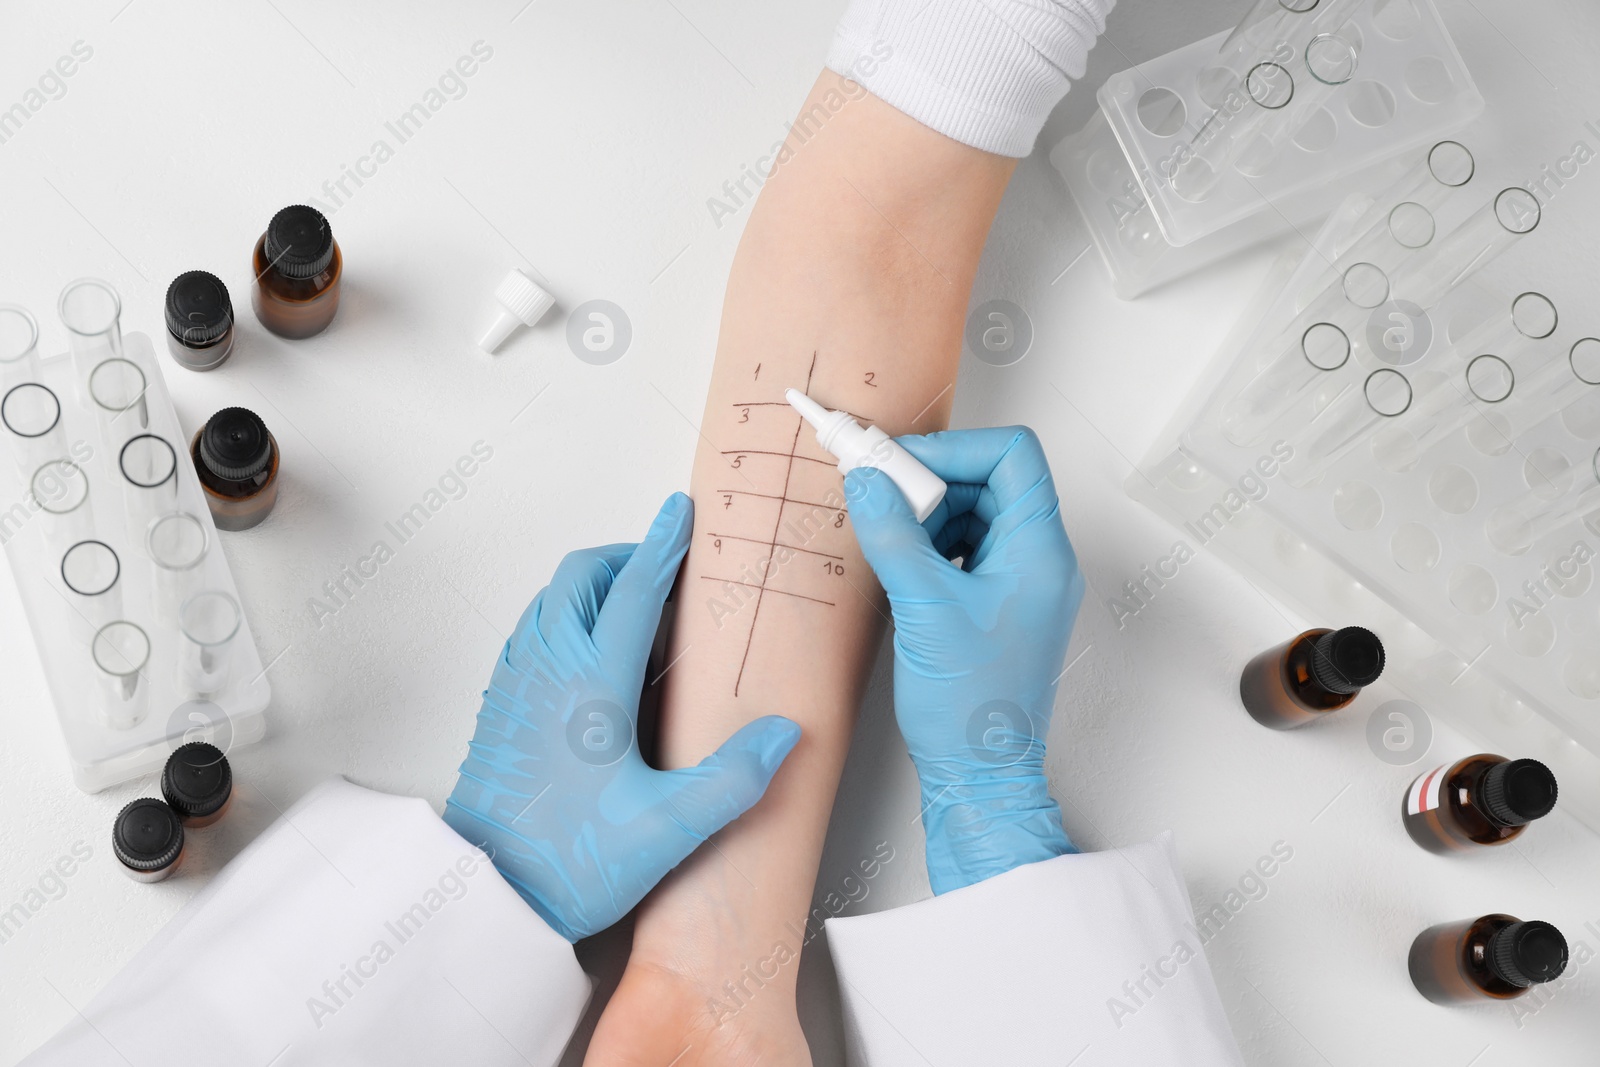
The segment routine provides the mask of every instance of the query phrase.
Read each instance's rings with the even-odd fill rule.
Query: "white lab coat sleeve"
[[[1182,1064],[1186,1067],[1241,1067],[1241,1060],[1204,955],[1169,833],[1151,842],[1122,850],[1059,857],[1021,867],[978,884],[900,909],[828,921],[825,927],[838,974],[849,1050],[854,1067],[926,1067],[931,1063],[1055,1067],[1079,1061],[1099,1067]]]
[[[53,1039],[23,1063],[28,1067],[141,1067],[185,1063],[269,1065],[453,1064],[549,1067],[557,1062],[587,1003],[592,988],[569,944],[534,913],[479,852],[447,826],[423,800],[377,793],[337,779],[318,785],[239,854]],[[145,890],[129,881],[129,894]]]

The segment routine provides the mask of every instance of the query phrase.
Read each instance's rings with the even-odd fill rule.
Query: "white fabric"
[[[83,1011],[81,1016],[26,1061],[27,1067],[140,1067],[175,1064],[305,1065],[470,1064],[474,1067],[546,1067],[557,1062],[592,990],[568,943],[548,927],[502,879],[487,859],[445,825],[423,800],[385,795],[335,779],[314,789],[222,870]]]
[[[1116,0],[852,0],[839,24],[826,63],[831,70],[864,85],[870,92],[926,125],[970,146],[1002,155],[1026,157],[1048,115],[1084,70],[1088,54]]]
[[[929,1064],[1003,1064],[1007,1067],[1057,1067],[1077,1061],[1097,1067],[1171,1065],[1190,1067],[1241,1067],[1242,1062],[1205,959],[1169,833],[1152,842],[1113,852],[1066,856],[1029,865],[961,890],[892,911],[830,920],[825,927],[839,979],[852,1062],[863,1067],[925,1067]]]

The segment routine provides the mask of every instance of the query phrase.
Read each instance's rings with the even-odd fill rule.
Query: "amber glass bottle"
[[[226,408],[214,414],[191,441],[191,456],[216,527],[220,530],[237,531],[251,528],[265,519],[277,500],[280,456],[275,439],[258,416],[244,408]]]
[[[165,879],[178,869],[184,857],[184,829],[176,813],[162,800],[147,797],[134,800],[121,809],[114,824],[112,839],[113,852],[128,877],[141,882],[156,882]]]
[[[331,323],[339,304],[343,257],[326,218],[314,208],[297,205],[279,210],[254,248],[252,267],[255,283],[252,290],[252,306],[262,325],[275,334],[292,339],[307,338],[322,331]]]
[[[1553,981],[1565,971],[1569,948],[1563,935],[1551,924],[1540,921],[1523,922],[1509,915],[1495,913],[1471,920],[1435,925],[1416,937],[1409,955],[1409,971],[1415,987],[1429,1000],[1441,1004],[1470,1003],[1485,1000],[1506,1000],[1524,995],[1534,985]]]
[[[1347,706],[1358,693],[1380,677],[1386,658],[1380,639],[1363,627],[1347,627],[1336,631],[1323,628],[1306,631],[1284,644],[1269,649],[1252,659],[1241,676],[1240,694],[1245,707],[1259,723],[1277,729],[1287,729],[1304,725],[1331,711]]]
[[[1424,848],[1437,853],[1447,853],[1500,844],[1519,836],[1530,822],[1549,814],[1557,801],[1557,783],[1550,769],[1535,759],[1511,760],[1485,752],[1436,768],[1418,777],[1407,791],[1402,804],[1402,821],[1411,838]]]

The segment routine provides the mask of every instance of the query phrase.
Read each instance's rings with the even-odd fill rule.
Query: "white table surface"
[[[707,379],[726,274],[746,212],[718,227],[705,203],[780,136],[816,73],[841,4],[741,4],[725,0],[368,2],[141,0],[12,2],[0,8],[0,107],[8,107],[79,40],[93,55],[0,151],[0,298],[34,308],[50,351],[65,346],[53,309],[60,286],[81,274],[108,278],[125,297],[124,328],[160,335],[162,294],[177,272],[210,268],[231,286],[244,328],[231,362],[211,375],[166,368],[186,428],[231,403],[255,408],[278,436],[285,458],[281,502],[266,525],[222,538],[275,690],[267,740],[233,754],[240,804],[200,841],[182,877],[151,887],[124,879],[108,850],[109,821],[126,800],[155,790],[149,778],[87,797],[73,788],[9,571],[0,581],[0,910],[10,907],[80,840],[93,857],[0,947],[0,1061],[13,1062],[60,1026],[277,811],[329,774],[443,804],[501,637],[568,548],[637,537],[662,497],[686,483]],[[1363,729],[1383,685],[1319,728],[1282,735],[1259,728],[1239,709],[1233,685],[1243,660],[1301,625],[1218,561],[1202,556],[1121,631],[1104,599],[1173,544],[1174,531],[1125,496],[1121,486],[1266,270],[1267,253],[1249,255],[1130,304],[1115,300],[1045,152],[1091,114],[1091,92],[1069,95],[1018,172],[990,241],[973,301],[1002,296],[1027,308],[1038,334],[1033,353],[1009,369],[963,360],[955,424],[1031,423],[1050,448],[1070,530],[1093,588],[1079,623],[1050,750],[1053,779],[1073,837],[1095,850],[1175,828],[1196,907],[1217,903],[1279,841],[1294,853],[1207,949],[1246,1061],[1255,1066],[1592,1064],[1600,1027],[1591,962],[1521,1023],[1503,1006],[1447,1011],[1413,993],[1403,963],[1411,937],[1430,923],[1498,910],[1555,921],[1585,958],[1600,945],[1600,839],[1559,810],[1510,848],[1452,861],[1418,851],[1396,819],[1401,791],[1418,769],[1476,750],[1442,723],[1420,765],[1390,767],[1368,751]],[[360,156],[478,40],[494,54],[331,218],[347,259],[344,303],[331,330],[314,340],[287,343],[262,331],[248,312],[248,251],[275,209],[314,196]],[[1535,21],[1513,0],[1443,0],[1445,14],[1486,94],[1558,101],[1528,114],[1542,161],[1562,156],[1600,113],[1600,80],[1590,55],[1600,16],[1585,0],[1552,0]],[[914,776],[894,731],[881,659],[838,803],[817,892],[828,891],[881,840],[899,855],[855,910],[885,909],[926,896]],[[1124,0],[1093,60],[1087,84],[1232,23],[1243,0]],[[495,458],[335,616],[316,621],[308,603],[480,439]],[[561,302],[549,319],[490,359],[471,345],[494,283],[513,264],[538,272]],[[599,296],[627,309],[635,341],[619,363],[595,368],[570,355],[561,326],[573,306]],[[802,964],[801,1010],[819,1066],[842,1063],[836,987],[820,941]],[[614,981],[625,940],[613,934],[579,950],[602,983]]]

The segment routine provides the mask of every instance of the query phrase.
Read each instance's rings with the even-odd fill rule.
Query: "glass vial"
[[[219,530],[234,531],[249,529],[264,520],[273,508],[277,498],[280,454],[275,439],[259,417],[246,408],[225,408],[212,416],[191,441],[191,455],[215,524]]]
[[[192,742],[180,746],[169,758],[162,774],[161,789],[166,803],[177,815],[185,827],[192,829],[208,827],[221,819],[231,804],[233,782],[230,765],[222,751],[209,743]]]
[[[137,881],[149,883],[161,881],[173,873],[182,862],[184,851],[184,828],[177,814],[162,800],[147,797],[133,800],[121,810],[115,821],[112,837],[113,852],[127,875]]]
[[[235,336],[233,308],[228,290],[221,280],[208,272],[196,270],[181,274],[170,283],[165,302],[165,319],[168,331],[168,348],[175,361],[188,369],[202,371],[220,366],[231,354]]]
[[[1543,763],[1532,759],[1512,760],[1485,752],[1436,768],[1418,777],[1406,792],[1402,808],[1402,820],[1410,837],[1424,849],[1441,854],[1500,844],[1519,836],[1530,822],[1548,815],[1555,805],[1558,791],[1555,776]]]
[[[342,257],[326,217],[314,208],[297,204],[278,211],[255,246],[252,264],[253,278],[252,303],[257,318],[269,331],[292,340],[310,337],[328,327],[339,305]]]
[[[1550,923],[1539,921],[1522,922],[1510,915],[1492,914],[1475,919],[1435,925],[1416,937],[1409,954],[1409,969],[1413,983],[1422,995],[1437,1004],[1471,1003],[1486,1000],[1507,1000],[1524,995],[1534,985],[1553,981],[1565,971],[1569,948],[1563,935]]]
[[[191,597],[181,606],[179,616],[179,681],[184,688],[197,695],[215,694],[225,688],[230,680],[233,641],[242,624],[242,614],[238,603],[229,593],[219,590],[205,590]]]
[[[1260,724],[1276,729],[1291,729],[1313,721],[1323,714],[1347,706],[1362,689],[1376,681],[1384,669],[1385,653],[1380,639],[1363,627],[1348,627],[1335,631],[1324,628],[1308,630],[1285,643],[1266,650],[1251,660],[1241,676],[1240,695],[1245,707]]]

